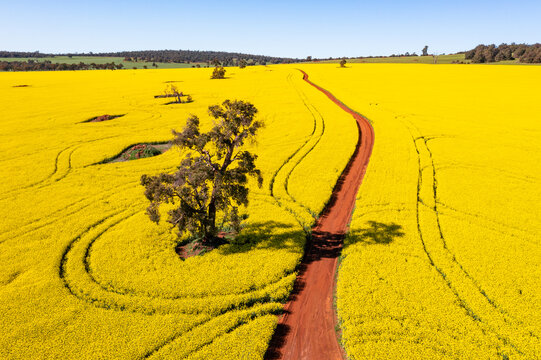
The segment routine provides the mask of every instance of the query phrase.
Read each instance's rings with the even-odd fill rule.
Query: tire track
[[[309,101],[304,93],[294,85],[290,78],[290,82],[293,88],[294,88],[301,99],[304,105],[309,111],[314,119],[314,125],[316,124],[316,120],[318,116],[321,123],[321,132],[318,136],[316,141],[296,163],[290,170],[285,179],[284,188],[287,194],[291,200],[299,204],[309,212],[316,221],[318,215],[311,209],[306,206],[300,202],[290,193],[289,188],[289,180],[292,174],[300,163],[311,153],[314,148],[318,145],[325,133],[325,121],[322,115],[313,104],[308,105]],[[312,134],[317,130],[315,126]],[[317,112],[317,116],[314,112]]]
[[[270,299],[268,294],[273,292],[273,288],[283,286],[292,273],[283,274],[278,280],[266,284],[258,288],[240,292],[224,294],[203,296],[157,296],[120,289],[100,283],[93,275],[89,260],[92,244],[106,232],[144,210],[127,210],[117,211],[100,219],[86,228],[71,240],[61,256],[59,275],[65,287],[72,295],[85,302],[96,307],[115,310],[128,311],[150,315],[157,313],[170,313],[172,308],[174,313],[195,314],[217,311],[224,313],[235,308],[268,302]],[[78,275],[84,274],[88,279],[82,281],[96,290],[107,294],[119,295],[127,298],[119,302],[109,299],[90,296],[91,289],[70,279],[68,269],[79,267],[77,255],[73,255],[74,259],[70,259],[70,253],[82,242],[84,246],[76,251],[83,253],[79,257],[82,268],[78,270]],[[184,306],[192,301],[206,301],[215,299],[234,300],[225,305],[221,304],[216,305],[214,310],[195,306]],[[147,303],[151,304],[155,300],[162,300],[168,303],[162,306],[147,308]],[[95,235],[88,235],[91,231],[102,225],[104,226]],[[136,300],[140,300],[134,308],[129,304],[129,300]],[[90,236],[90,240],[86,240],[85,236]],[[251,297],[259,292],[259,296]],[[69,262],[76,262],[71,266]]]
[[[466,270],[449,248],[441,226],[439,204],[437,192],[437,175],[432,152],[428,146],[428,141],[433,140],[420,135],[414,136],[414,132],[419,133],[418,129],[411,123],[410,126],[406,126],[410,132],[415,150],[417,154],[419,171],[417,189],[417,195],[416,216],[418,233],[425,253],[431,265],[440,275],[456,298],[459,304],[465,311],[484,331],[488,331],[495,335],[504,346],[509,346],[519,354],[525,355],[511,338],[532,338],[538,341],[539,337],[532,332],[522,330],[522,322],[514,318],[491,298],[476,279]],[[441,249],[437,250],[438,246],[434,239],[426,240],[429,238],[423,228],[428,218],[425,216],[421,222],[422,212],[419,205],[425,206],[433,218],[433,227],[437,229],[437,237],[440,242]],[[430,191],[431,199],[423,199],[423,188],[426,192],[427,187],[431,187]],[[457,280],[461,285],[460,289],[452,283]],[[429,165],[423,166],[423,156]],[[425,170],[429,172],[430,176],[424,175]],[[512,323],[521,325],[513,327]],[[433,255],[439,253],[443,254],[439,256]],[[506,334],[501,333],[502,329]]]
[[[66,177],[71,171],[72,167],[71,168],[72,157],[73,153],[79,148],[89,143],[118,137],[121,135],[115,135],[91,140],[87,141],[80,141],[63,149],[56,155],[54,163],[53,171],[48,175],[44,178],[34,183],[4,192],[0,198],[0,201],[8,199],[19,196],[21,191],[26,191],[33,188],[40,189],[44,188],[53,184]],[[67,172],[61,175],[59,178],[48,184],[45,184],[47,181],[52,179],[59,171],[59,165],[61,158],[66,151],[71,150],[68,156],[67,161]]]
[[[35,219],[26,224],[18,226],[16,229],[7,231],[3,234],[0,240],[0,244],[6,241],[15,239],[22,236],[30,234],[35,231],[56,223],[60,218],[64,219],[69,216],[74,215],[97,202],[109,198],[112,193],[116,193],[130,187],[140,182],[129,182],[123,185],[113,187],[113,188],[88,197],[80,199],[67,205],[60,209],[54,211],[43,217]],[[41,222],[45,216],[49,220],[44,223],[38,224],[32,228],[32,225]],[[69,209],[77,205],[86,202],[87,203],[73,210],[68,210]],[[68,212],[66,213],[61,213],[67,210]]]
[[[270,194],[279,206],[287,211],[292,215],[308,235],[309,231],[309,227],[313,224],[306,224],[296,211],[289,206],[292,205],[285,202],[289,201],[276,195],[276,179],[287,165],[295,161],[293,165],[285,175],[285,180],[282,186],[291,203],[304,209],[315,221],[315,217],[312,211],[306,206],[297,200],[289,193],[288,186],[288,180],[294,170],[315,147],[319,142],[325,131],[325,125],[323,117],[320,114],[320,119],[322,131],[319,135],[315,135],[318,125],[318,119],[314,113],[307,104],[300,91],[295,86],[292,80],[291,81],[292,74],[288,74],[287,80],[297,93],[299,97],[312,116],[313,120],[313,126],[312,131],[309,135],[308,139],[293,152],[280,166],[275,172],[272,177],[269,186]],[[315,143],[303,154],[301,151],[309,146],[309,143],[317,136]],[[297,155],[301,156],[297,159],[293,160]]]
[[[12,195],[13,193],[17,193],[24,190],[34,187],[41,184],[45,182],[54,176],[58,170],[58,165],[60,157],[64,152],[74,147],[76,145],[71,145],[59,151],[56,155],[52,172],[44,178],[34,183],[20,187],[16,189],[13,189],[3,193],[0,200],[4,200],[18,195],[19,194]]]
[[[232,303],[222,309],[220,313],[212,315],[212,310],[201,307],[197,311],[170,306],[173,300],[186,300],[190,302],[196,299],[205,301],[205,297],[191,297],[185,296],[173,298],[161,297],[155,297],[133,293],[116,292],[119,295],[125,296],[127,303],[118,303],[106,298],[99,298],[92,294],[92,289],[85,289],[71,282],[69,274],[69,261],[77,261],[77,256],[70,260],[70,254],[79,243],[84,240],[85,235],[92,237],[84,249],[83,266],[86,274],[95,280],[91,275],[92,270],[88,261],[92,244],[106,232],[135,215],[143,210],[131,209],[114,211],[91,224],[71,240],[61,255],[59,267],[59,276],[64,286],[71,295],[91,306],[107,310],[120,311],[126,311],[151,316],[155,314],[177,314],[198,316],[202,317],[187,328],[170,336],[143,355],[143,359],[150,357],[185,334],[198,328],[212,321],[218,321],[232,311],[239,309],[248,312],[260,306],[270,306],[274,301],[267,295],[245,301],[241,301],[237,304]],[[254,315],[226,329],[225,334],[221,334],[207,342],[199,345],[192,352],[199,349],[241,326],[258,317],[275,313],[267,309],[258,315]],[[263,290],[271,288],[267,291],[272,292],[272,287],[280,284],[289,275],[285,275],[274,283],[267,284]],[[172,300],[167,304],[161,307],[153,300]],[[107,293],[115,292],[115,288],[102,288]],[[249,295],[262,289],[257,289],[242,293]],[[141,301],[136,301],[135,305],[130,306],[129,302],[139,298]],[[208,296],[211,300],[217,298],[224,298],[221,296]],[[227,294],[237,297],[239,293]],[[95,230],[97,234],[90,234]],[[145,306],[148,302],[151,307]]]
[[[219,328],[219,334],[216,336],[202,343],[197,344],[194,348],[177,355],[183,359],[190,355],[195,354],[202,350],[205,347],[212,344],[216,341],[231,333],[239,328],[249,324],[252,321],[260,317],[272,314],[276,315],[276,311],[269,311],[259,314],[252,311],[245,319],[242,315],[251,309],[247,310],[238,310],[239,313],[235,314],[227,313],[214,318],[200,325],[182,333],[171,337],[162,346],[153,349],[144,355],[144,358],[150,358],[156,355],[166,347],[171,345],[183,335],[189,336],[195,336],[190,333],[195,332],[200,332],[202,331],[201,327],[210,327],[209,332],[215,332],[215,327],[219,327],[219,324],[215,325],[214,323],[220,321],[222,317],[226,317],[228,315],[238,315],[227,325],[225,330]],[[199,334],[194,335],[198,337]]]
[[[513,237],[519,240],[524,241],[537,246],[541,245],[541,243],[534,240],[534,235],[527,230],[501,222],[491,219],[481,214],[475,213],[459,210],[438,200],[438,204],[442,206],[446,209],[463,216],[477,219],[484,222],[493,224],[494,225],[500,227],[500,228],[483,225],[477,224],[478,225],[488,229],[504,235]],[[514,234],[510,231],[518,231],[522,233],[521,236]],[[447,214],[445,215],[458,218],[456,215],[454,216]],[[508,231],[502,230],[501,228],[506,228]]]
[[[283,273],[279,279],[265,284],[242,291],[219,294],[211,294],[203,296],[177,295],[171,296],[165,295],[155,296],[145,293],[141,293],[133,289],[121,288],[106,284],[94,276],[94,272],[91,266],[91,256],[92,248],[101,235],[100,236],[92,238],[85,247],[83,264],[86,272],[91,280],[95,283],[100,286],[103,291],[115,293],[119,295],[135,296],[149,298],[173,300],[184,299],[192,299],[192,300],[208,298],[213,298],[225,296],[251,295],[252,294],[266,289],[281,282],[284,278],[293,274],[293,271]],[[114,224],[106,230],[111,229],[122,222],[128,220],[129,217],[123,219],[119,222]],[[143,211],[137,211],[134,215],[141,212]]]

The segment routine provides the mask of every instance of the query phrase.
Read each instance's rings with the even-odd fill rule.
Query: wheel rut
[[[416,213],[418,233],[424,251],[430,264],[439,274],[449,289],[456,298],[458,304],[484,333],[491,333],[498,339],[500,351],[507,356],[510,351],[512,355],[524,355],[523,351],[517,344],[530,342],[534,343],[539,341],[539,336],[533,332],[526,329],[523,322],[515,318],[492,297],[485,290],[481,284],[473,275],[468,272],[448,245],[440,219],[442,202],[439,202],[437,169],[432,151],[428,143],[436,137],[422,136],[420,130],[408,121],[404,123],[410,133],[414,149],[417,155],[418,167],[417,198]]]
[[[348,107],[326,90],[308,80],[308,74],[299,69],[303,75],[303,80],[323,93],[338,106],[353,116],[358,126],[359,136],[355,151],[334,187],[331,197],[312,229],[311,236],[307,242],[304,257],[298,269],[298,275],[292,292],[288,301],[284,307],[284,313],[279,320],[277,328],[264,359],[327,359],[344,359],[344,354],[338,342],[335,328],[337,324],[333,304],[335,273],[343,242],[354,207],[357,193],[367,168],[374,142],[374,131],[368,120]]]

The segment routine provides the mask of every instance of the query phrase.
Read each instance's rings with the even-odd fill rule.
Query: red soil
[[[90,121],[91,122],[100,122],[110,120],[111,116],[107,114],[106,115],[102,115],[97,117]]]
[[[304,80],[322,92],[345,111],[351,114],[358,124],[359,136],[355,151],[335,186],[330,200],[312,230],[312,239],[307,244],[304,258],[301,263],[292,294],[284,307],[284,314],[281,318],[264,359],[295,359],[326,360],[341,359],[345,357],[337,339],[336,326],[336,315],[334,311],[333,300],[337,262],[342,248],[343,241],[353,210],[357,193],[367,168],[374,141],[374,131],[368,120],[347,107],[329,92],[308,80],[308,75],[301,70]]]

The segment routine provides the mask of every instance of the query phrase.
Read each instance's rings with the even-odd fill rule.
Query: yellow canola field
[[[303,65],[311,80],[330,91],[348,106],[368,117],[375,128],[375,145],[365,178],[359,192],[353,219],[338,273],[337,308],[342,331],[342,342],[350,359],[541,359],[541,193],[541,67],[524,66],[353,64],[344,69],[331,65]]]
[[[253,67],[245,69],[227,68],[227,80],[209,80],[212,69],[188,69],[10,73],[0,73],[0,146],[3,180],[0,186],[0,205],[3,211],[0,229],[0,359],[131,359],[135,358],[256,359],[263,357],[283,304],[292,287],[308,229],[330,195],[337,178],[352,153],[358,137],[352,119],[304,81],[299,71],[284,67]],[[141,175],[174,170],[182,154],[175,148],[155,157],[124,162],[97,164],[135,143],[169,141],[173,127],[180,130],[189,114],[198,114],[205,129],[211,127],[206,108],[229,98],[251,101],[260,111],[258,116],[267,124],[254,147],[265,181],[261,189],[252,183],[245,244],[227,245],[198,257],[181,260],[175,252],[176,238],[167,225],[155,226],[143,212],[147,204],[139,180]],[[154,99],[171,83],[194,98],[193,103],[164,105],[169,99]],[[98,123],[82,123],[87,119],[105,114],[125,116]]]

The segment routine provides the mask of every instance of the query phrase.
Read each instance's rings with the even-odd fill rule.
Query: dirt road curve
[[[292,294],[284,307],[284,311],[264,359],[311,360],[331,360],[344,358],[343,352],[338,343],[335,327],[336,317],[333,309],[334,275],[344,236],[353,211],[356,195],[366,170],[374,142],[374,131],[367,119],[347,107],[326,90],[311,82],[305,72],[301,70],[304,80],[325,94],[335,103],[355,118],[359,131],[359,138],[355,151],[334,188],[331,198],[312,231],[312,240],[307,245],[305,255],[302,261]]]

